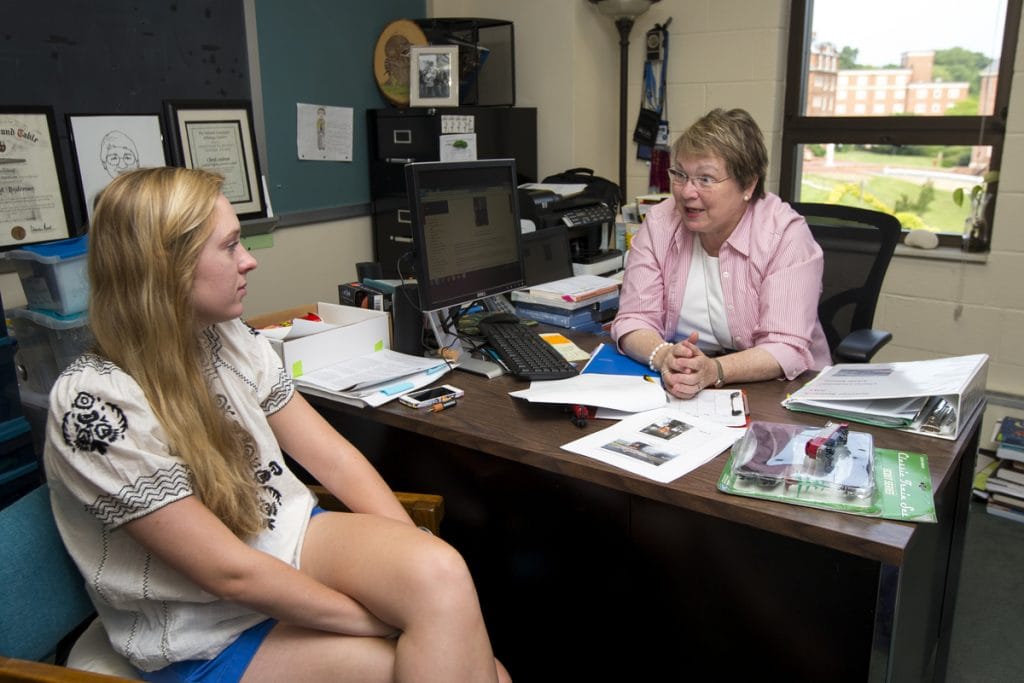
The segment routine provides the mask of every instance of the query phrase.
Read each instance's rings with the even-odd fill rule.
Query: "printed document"
[[[662,483],[670,482],[706,463],[727,449],[743,434],[745,430],[726,427],[666,407],[636,414],[622,420],[607,428],[564,445],[563,449],[588,457]]]

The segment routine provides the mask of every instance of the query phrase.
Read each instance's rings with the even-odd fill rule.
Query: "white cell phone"
[[[404,395],[398,398],[401,404],[416,408],[424,408],[447,400],[456,399],[464,395],[464,391],[453,386],[445,384],[440,386],[417,390]]]

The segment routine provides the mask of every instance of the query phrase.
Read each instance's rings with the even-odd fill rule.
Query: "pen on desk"
[[[510,373],[509,369],[505,363],[497,353],[492,349],[488,348],[484,348],[483,351],[486,355],[490,356],[494,362],[498,364],[506,373]]]
[[[455,398],[451,398],[434,404],[429,408],[433,412],[440,412],[449,408],[453,408],[457,405],[457,401]]]

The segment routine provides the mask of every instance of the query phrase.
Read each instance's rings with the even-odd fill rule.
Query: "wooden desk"
[[[723,494],[715,488],[726,454],[668,485],[659,484],[558,448],[583,434],[560,407],[529,404],[506,394],[526,385],[507,377],[490,380],[456,371],[444,380],[466,390],[457,407],[440,413],[416,411],[393,402],[374,410],[362,410],[315,397],[308,398],[366,453],[394,488],[441,493],[447,500],[443,535],[464,553],[476,580],[495,650],[518,681],[565,680],[664,680],[706,672],[725,679],[772,676],[788,680],[943,680],[951,629],[981,408],[973,415],[959,441],[952,442],[859,425],[857,429],[874,433],[876,446],[928,453],[939,523],[917,525],[872,519]],[[804,383],[771,381],[746,386],[755,420],[817,424],[823,421],[781,408],[780,399]],[[586,432],[608,425],[592,420]]]

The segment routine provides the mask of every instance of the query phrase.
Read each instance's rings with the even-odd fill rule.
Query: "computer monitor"
[[[405,167],[417,277],[421,307],[424,312],[438,311],[524,286],[515,162],[512,158],[476,161],[411,163]]]
[[[448,310],[524,286],[524,279],[515,163],[512,158],[476,161],[410,163],[405,167],[420,305],[442,355],[458,363],[461,369],[490,376],[502,374],[497,364],[472,357],[463,346]]]
[[[526,287],[532,286],[573,276],[573,271],[569,232],[565,225],[558,225],[522,234],[524,275]]]

